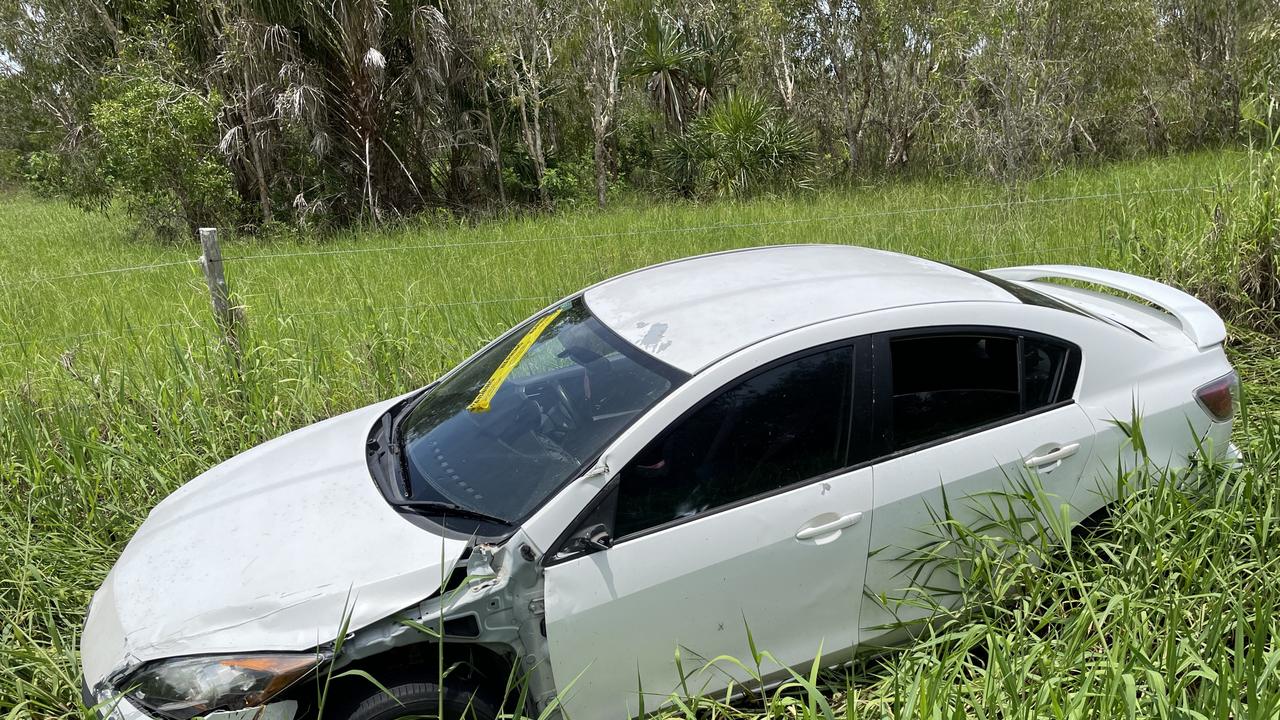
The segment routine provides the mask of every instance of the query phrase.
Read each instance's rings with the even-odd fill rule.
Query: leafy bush
[[[104,210],[110,203],[110,191],[98,170],[100,149],[93,145],[84,144],[68,150],[39,150],[32,152],[21,159],[20,172],[27,187],[39,195],[47,197],[59,197],[67,199],[77,206],[89,210]]]
[[[695,121],[685,135],[672,138],[661,152],[659,160],[663,171],[673,188],[683,194],[726,196],[744,196],[779,187],[807,187],[816,157],[813,149],[814,139],[811,132],[757,95],[732,93],[717,103]]]
[[[104,154],[101,173],[149,229],[164,238],[190,237],[199,226],[214,225],[227,218],[237,202],[231,174],[215,153],[217,137],[215,115],[220,102],[216,94],[205,96],[155,76],[135,75],[118,83],[93,109],[93,121],[101,137]]]
[[[543,180],[549,196],[557,205],[566,205],[571,206],[592,196],[592,170],[586,162],[576,159],[570,162],[563,162],[547,168]]]
[[[0,148],[0,185],[6,184],[23,179],[22,166],[22,155],[15,150],[6,148]]]

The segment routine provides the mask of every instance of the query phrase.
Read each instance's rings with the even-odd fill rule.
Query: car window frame
[[[1006,326],[974,325],[965,324],[913,327],[871,334],[873,375],[872,386],[872,463],[879,463],[946,444],[1064,407],[1075,404],[1080,384],[1083,355],[1079,345],[1067,339],[1041,332]],[[891,341],[902,338],[941,337],[948,336],[983,336],[1012,338],[1017,342],[1019,409],[1018,413],[941,437],[899,449],[893,449],[890,434],[893,424],[893,383]],[[1063,346],[1068,350],[1061,389],[1070,389],[1065,398],[1030,410],[1025,409],[1025,393],[1022,356],[1023,338],[1034,338]]]
[[[686,420],[732,388],[788,363],[841,348],[848,348],[853,355],[853,375],[850,388],[851,402],[845,461],[841,467],[760,493],[739,499],[691,516],[676,518],[615,540],[610,548],[685,524],[735,509],[864,468],[876,462],[872,431],[874,426],[872,400],[874,374],[872,344],[873,335],[862,335],[813,346],[776,358],[715,387],[646,440],[636,454],[678,427]],[[634,456],[628,458],[594,497],[574,518],[551,545],[543,557],[543,567],[549,567],[601,551],[580,551],[557,557],[590,518],[619,491],[623,470],[634,460]],[[855,449],[866,458],[851,464],[846,461],[854,455]]]
[[[638,347],[598,317],[585,302],[585,290],[565,297],[533,314],[494,338],[439,377],[402,399],[404,413],[411,412],[414,406],[436,387],[493,347],[515,335],[525,332],[554,309],[568,303],[582,301],[588,313],[598,320],[601,332],[610,336],[616,341],[616,349],[630,359],[666,377],[671,384],[664,396],[669,395],[691,380],[693,375]],[[452,538],[484,538],[496,544],[503,544],[512,537],[545,507],[553,502],[570,486],[592,470],[615,442],[631,427],[642,420],[654,408],[650,407],[637,415],[602,443],[598,450],[586,458],[581,466],[558,484],[524,514],[512,520],[498,532],[490,534],[479,533],[468,524],[475,521],[467,520],[462,523],[467,528],[461,531],[450,526],[462,518],[413,512],[399,507],[386,497],[386,489],[374,478],[374,484],[387,504],[412,523],[427,530]]]

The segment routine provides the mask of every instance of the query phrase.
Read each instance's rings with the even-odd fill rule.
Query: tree
[[[779,187],[806,186],[813,159],[813,136],[782,109],[772,105],[758,94],[730,93],[691,123],[688,133],[672,138],[662,157],[665,170],[676,188],[688,194],[727,196],[744,196]]]
[[[1243,116],[1275,123],[1275,6],[1255,0],[958,0],[735,0],[716,4],[669,0],[655,5],[614,0],[18,0],[0,4],[0,173],[20,173],[33,187],[102,208],[116,194],[144,215],[196,188],[212,187],[211,163],[222,166],[235,198],[213,202],[236,225],[379,223],[429,209],[469,214],[515,203],[547,208],[558,197],[592,194],[603,205],[614,168],[640,188],[658,185],[656,156],[682,191],[705,193],[718,166],[701,155],[705,148],[732,149],[709,141],[707,116],[747,110],[745,98],[762,99],[775,130],[786,123],[811,133],[807,146],[834,177],[914,166],[1012,179],[1068,162],[1192,148],[1236,136]],[[134,168],[140,179],[190,173],[149,189],[121,174],[123,146],[140,141],[112,120],[131,81],[169,99],[161,104],[183,116],[158,119],[156,147],[179,150],[170,139],[196,131],[195,101],[214,118],[213,139],[189,137],[199,157],[142,153],[156,166]],[[808,172],[787,174],[790,183],[810,179]]]
[[[221,101],[216,95],[203,96],[145,70],[128,72],[113,81],[113,91],[93,108],[93,122],[100,132],[104,149],[102,174],[126,199],[132,209],[145,219],[157,233],[171,237],[194,237],[198,227],[219,224],[236,205],[230,173],[217,156],[214,114]]]
[[[608,165],[606,141],[611,130],[620,93],[620,66],[625,38],[622,31],[624,19],[616,0],[584,0],[583,12],[585,21],[582,25],[584,34],[581,50],[582,60],[586,68],[586,89],[592,109],[593,156],[597,205],[601,208],[605,207],[608,182]]]
[[[539,203],[549,207],[551,200],[546,183],[547,159],[544,143],[544,109],[549,95],[553,92],[555,56],[552,33],[559,26],[558,7],[548,4],[542,5],[536,0],[498,0],[491,10],[490,28],[497,43],[494,52],[500,66],[505,70],[507,96],[517,113],[524,147],[530,159]]]
[[[875,58],[874,47],[876,23],[873,4],[850,0],[821,0],[813,3],[813,15],[808,25],[813,28],[815,37],[807,45],[813,48],[815,74],[834,91],[843,125],[843,135],[847,157],[847,167],[851,170],[859,164],[864,125],[873,96]]]
[[[690,67],[699,53],[687,44],[684,31],[664,12],[652,12],[645,17],[631,54],[628,76],[641,79],[652,104],[666,120],[668,130],[682,131],[687,118],[686,97],[689,86]]]

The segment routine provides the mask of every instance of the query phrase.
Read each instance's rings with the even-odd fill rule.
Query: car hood
[[[353,631],[411,606],[433,594],[466,547],[466,540],[444,538],[415,525],[388,504],[370,476],[364,446],[372,423],[395,402],[388,401],[321,422],[265,443],[200,475],[157,505],[137,531],[92,601],[82,640],[82,659],[86,682],[92,687],[117,670],[155,659],[182,655],[255,651],[302,651],[335,639],[345,618]]]

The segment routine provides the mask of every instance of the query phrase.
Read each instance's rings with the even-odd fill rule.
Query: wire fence
[[[731,223],[720,223],[690,226],[643,228],[621,231],[546,236],[529,238],[511,238],[450,243],[432,243],[258,253],[223,256],[223,262],[247,262],[294,258],[504,246],[622,238],[655,235],[677,235],[691,233],[711,233],[731,230],[815,223],[834,223],[890,217],[935,214],[951,212],[982,210],[1127,197],[1196,192],[1215,190],[1214,186],[1188,186],[1036,198],[1024,198],[1000,201],[831,215]],[[125,274],[173,267],[200,265],[200,257],[15,280],[0,284],[0,289],[66,281],[117,274]]]
[[[543,243],[612,239],[651,235],[679,235],[691,233],[712,233],[739,229],[784,226],[811,223],[837,223],[877,218],[1005,208],[1032,205],[1213,190],[1213,186],[1190,186],[1037,198],[1025,198],[995,202],[964,204],[746,222],[651,228],[609,232],[485,240],[451,243],[431,243],[248,254],[223,256],[223,262],[250,262],[280,259],[465,248],[482,248]],[[277,319],[347,314],[358,308],[380,313],[417,309],[506,304],[536,301],[548,302],[558,297],[549,295],[496,298],[477,300],[416,303],[369,307],[366,297],[354,299],[340,307],[278,314]],[[0,289],[77,280],[86,278],[153,271],[166,268],[201,265],[203,257],[184,260],[166,261],[17,280],[0,284]],[[0,344],[1,349],[45,343],[73,342],[108,335],[120,335],[119,329],[64,335],[32,337]],[[1046,254],[1079,249],[1079,245],[1042,248],[1033,248],[950,259],[960,264],[1037,254]],[[125,334],[136,335],[180,327],[193,329],[202,326],[194,319],[188,322],[173,322],[123,328]]]
[[[381,314],[411,310],[441,309],[457,307],[514,304],[529,302],[547,303],[563,295],[532,295],[475,300],[417,303],[370,306],[367,297],[355,298],[337,302],[339,306],[316,310],[291,311],[270,316],[282,322],[294,318],[342,315],[357,315],[364,311]],[[194,319],[187,322],[172,322],[74,334],[36,337],[15,341],[0,343],[0,349],[51,343],[71,343],[103,336],[136,336],[167,329],[180,328],[195,330],[206,326],[199,321]],[[976,261],[1064,251],[1078,249],[1078,245],[1046,248],[1028,248],[1022,250],[968,257],[954,260],[958,264],[972,263]]]

